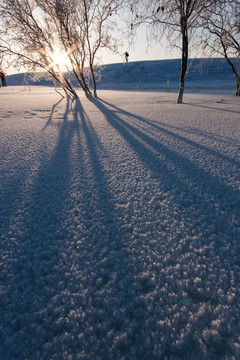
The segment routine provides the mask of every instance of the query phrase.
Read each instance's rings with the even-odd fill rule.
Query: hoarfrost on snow
[[[80,94],[80,101],[61,100],[51,88],[34,87],[30,92],[10,86],[1,91],[0,119],[1,129],[0,156],[1,218],[1,333],[0,346],[2,359],[230,359],[240,358],[239,294],[239,241],[240,219],[239,173],[240,156],[239,99],[230,95],[202,94],[185,94],[185,104],[175,105],[175,93],[100,91],[99,98],[90,102]]]

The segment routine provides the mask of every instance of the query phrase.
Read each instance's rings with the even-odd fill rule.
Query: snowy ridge
[[[100,68],[96,69],[98,80],[98,88],[103,89],[154,89],[168,91],[176,91],[178,88],[181,60],[176,59],[174,60],[144,61],[134,62],[130,62],[126,64],[116,64],[104,65]],[[210,89],[221,89],[223,83],[225,88],[232,90],[235,86],[235,82],[231,68],[224,59],[218,59],[197,59],[189,60],[189,71],[186,82],[186,90],[195,91]],[[28,75],[24,78],[24,74],[16,74],[8,77],[8,85],[33,85],[52,86],[52,82],[40,77],[37,81],[33,81]],[[75,82],[71,79],[73,83]]]
[[[107,360],[191,360],[240,359],[240,287],[239,241],[240,237],[240,153],[239,98],[230,95],[186,94],[182,105],[176,104],[176,94],[157,92],[111,91],[99,90],[99,99],[88,101],[79,90],[80,101],[63,100],[52,88],[34,86],[28,89],[10,86],[1,89],[0,122],[1,130],[0,153],[0,183],[1,289],[0,353],[2,360],[68,360],[72,359]]]

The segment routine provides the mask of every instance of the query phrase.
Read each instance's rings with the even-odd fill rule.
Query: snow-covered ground
[[[4,360],[59,360],[66,359],[115,360],[240,359],[240,259],[239,255],[240,225],[240,99],[230,94],[184,94],[184,105],[176,104],[176,92],[128,92],[100,90],[98,100],[89,101],[80,93],[80,102],[63,99],[50,87],[8,87],[0,89],[0,177],[1,277],[0,358]]]

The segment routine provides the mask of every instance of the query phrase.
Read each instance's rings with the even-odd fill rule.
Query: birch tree
[[[71,83],[56,58],[56,53],[62,53],[66,60],[65,70],[69,72],[88,97],[97,96],[95,69],[98,52],[103,46],[115,50],[118,39],[113,36],[116,26],[115,22],[117,13],[124,7],[125,0],[47,0],[0,0],[0,35],[3,41],[0,47],[0,53],[12,56],[12,64],[18,69],[23,67],[30,71],[35,72],[41,70],[47,72],[64,90],[67,95],[77,96]],[[90,87],[93,83],[93,93]]]
[[[240,97],[240,66],[239,62],[240,58],[240,0],[219,0],[213,8],[209,7],[206,12],[202,16],[203,21],[202,26],[204,30],[202,34],[202,40],[206,48],[211,55],[219,55],[223,56],[231,67],[236,83],[236,95]]]
[[[97,54],[101,48],[108,48],[114,51],[117,49],[118,38],[114,37],[114,31],[117,27],[116,16],[124,6],[125,0],[50,0],[46,2],[42,0],[37,0],[37,6],[41,9],[42,13],[47,15],[48,21],[54,23],[55,31],[58,41],[58,48],[67,55],[68,61],[66,66],[68,71],[83,89],[87,97],[97,96],[96,85],[95,67],[98,63]],[[90,88],[90,84],[93,84],[93,94]]]
[[[189,53],[189,47],[190,43],[193,39],[193,35],[197,36],[196,31],[199,26],[198,22],[200,14],[206,11],[206,9],[210,4],[216,2],[212,0],[205,1],[199,0],[159,0],[155,1],[147,0],[136,0],[131,5],[131,10],[133,14],[133,20],[130,26],[133,28],[143,23],[147,23],[151,33],[152,39],[156,40],[160,42],[164,39],[167,39],[171,47],[176,47],[181,50],[181,71],[179,83],[179,89],[177,102],[182,104],[183,98],[184,88],[188,65]]]
[[[36,2],[28,0],[5,0],[0,2],[0,9],[1,27],[0,31],[2,42],[1,40],[0,51],[6,56],[11,56],[11,64],[17,69],[24,68],[31,72],[42,71],[49,74],[51,78],[61,86],[65,92],[67,96],[77,96],[71,84],[57,63],[55,63],[54,56],[55,31],[52,23],[45,22],[41,22],[37,10]]]

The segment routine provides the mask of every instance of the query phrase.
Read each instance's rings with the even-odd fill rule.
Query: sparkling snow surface
[[[181,359],[240,359],[240,252],[240,99],[232,95],[200,94],[184,94],[184,105],[176,104],[176,93],[99,91],[99,100],[88,101],[80,92],[80,102],[63,99],[51,88],[32,87],[30,92],[20,87],[0,88],[0,173],[1,279],[0,356],[1,360],[76,359],[104,360]]]

